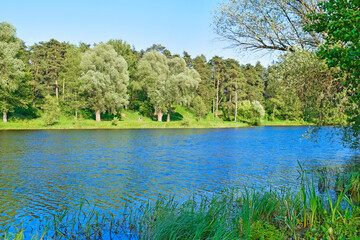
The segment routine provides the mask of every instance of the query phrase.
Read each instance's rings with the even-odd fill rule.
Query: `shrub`
[[[111,123],[113,126],[117,126],[119,122],[119,119],[116,117],[114,117]]]
[[[191,104],[191,110],[196,116],[199,122],[201,119],[201,117],[205,115],[208,111],[207,107],[203,100],[200,96],[198,96],[194,98]]]
[[[190,126],[191,123],[189,119],[184,119],[182,123],[183,126]]]
[[[238,112],[239,116],[249,121],[250,121],[251,124],[256,125],[260,125],[261,121],[263,120],[265,116],[265,112],[264,108],[261,104],[260,102],[256,101],[257,100],[250,102],[249,100],[245,100],[238,103]]]
[[[59,108],[57,102],[55,98],[49,95],[47,95],[44,100],[44,104],[42,108],[44,111],[43,121],[45,126],[49,126],[54,124],[58,122],[60,114]]]

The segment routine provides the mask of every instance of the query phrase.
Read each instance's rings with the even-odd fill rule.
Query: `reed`
[[[47,222],[39,232],[31,236],[26,236],[25,231],[21,230],[14,234],[5,233],[3,240],[24,239],[356,239],[360,237],[360,208],[358,203],[353,201],[347,194],[353,185],[350,183],[336,195],[332,196],[327,187],[323,194],[316,190],[314,179],[300,166],[299,172],[300,176],[298,191],[285,190],[245,189],[226,189],[210,196],[206,195],[195,195],[185,201],[180,202],[172,198],[160,198],[156,201],[143,204],[137,208],[126,207],[122,215],[116,217],[110,214],[102,214],[95,208],[91,211],[83,211],[83,202],[75,213],[65,209]]]

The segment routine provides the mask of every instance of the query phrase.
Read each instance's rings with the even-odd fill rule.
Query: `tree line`
[[[116,117],[124,109],[137,111],[141,114],[162,121],[164,117],[169,121],[175,105],[182,105],[194,113],[199,120],[209,114],[227,121],[245,121],[255,125],[264,119],[273,120],[299,120],[309,122],[320,122],[326,124],[344,124],[347,118],[346,109],[348,102],[347,89],[340,83],[347,77],[336,68],[329,68],[324,60],[308,49],[294,47],[279,57],[278,61],[267,68],[258,63],[254,66],[250,64],[242,65],[237,61],[216,56],[208,60],[203,55],[192,57],[185,50],[182,55],[173,54],[162,45],[156,44],[145,50],[137,51],[127,43],[121,40],[109,40],[108,42],[91,45],[83,43],[76,45],[52,39],[46,42],[39,42],[27,47],[16,35],[16,30],[10,23],[2,22],[0,26],[0,107],[3,112],[3,122],[7,122],[8,117],[19,118],[43,118],[46,125],[54,124],[61,114],[78,118],[79,113],[90,112],[100,122],[102,112]]]
[[[299,74],[304,81],[296,82],[297,87],[289,89],[285,87],[286,91],[296,91],[299,99],[288,99],[280,97],[289,104],[288,113],[297,114],[292,111],[297,108],[303,97],[307,98],[305,115],[311,114],[305,119],[319,118],[316,122],[320,125],[326,124],[330,119],[332,123],[341,111],[345,113],[346,123],[341,134],[344,142],[354,148],[359,148],[360,144],[360,73],[360,0],[243,0],[227,0],[222,3],[216,11],[214,18],[214,30],[222,38],[232,43],[235,48],[265,51],[275,51],[292,52],[282,56],[278,65],[281,72],[287,68],[292,68],[299,70]],[[285,65],[292,57],[293,64],[300,64],[304,66],[299,68],[295,65]],[[277,98],[272,98],[270,105],[278,105]],[[307,68],[313,64],[318,64],[317,68]],[[328,70],[323,66],[324,62],[328,66]],[[320,58],[323,62],[316,63]],[[313,57],[311,52],[317,53]],[[316,80],[312,82],[312,75]],[[275,106],[273,113],[277,110]]]

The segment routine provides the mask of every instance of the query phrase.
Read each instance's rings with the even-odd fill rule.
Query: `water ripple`
[[[148,130],[28,131],[0,131],[0,230],[10,226],[19,226],[22,221],[24,225],[35,226],[43,217],[59,211],[63,206],[70,205],[73,212],[78,207],[81,199],[86,198],[90,203],[110,212],[119,212],[125,204],[135,205],[155,199],[159,196],[185,198],[194,193],[212,193],[227,187],[250,187],[259,188],[270,186],[278,188],[293,186],[297,181],[298,160],[306,167],[313,168],[324,166],[340,166],[352,156],[352,152],[345,149],[337,142],[330,143],[324,138],[316,144],[302,139],[302,135],[308,128],[300,127],[283,128],[269,127],[242,129],[172,129]]]

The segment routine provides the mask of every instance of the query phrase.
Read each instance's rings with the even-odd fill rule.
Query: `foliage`
[[[185,61],[181,58],[177,57],[170,59],[158,52],[154,51],[145,54],[139,62],[138,68],[139,72],[140,83],[154,107],[155,111],[158,115],[158,121],[162,121],[162,117],[163,113],[168,112],[168,116],[170,116],[171,104],[176,103],[182,105],[189,105],[194,95],[200,81],[199,74],[193,69],[189,69],[186,65]],[[167,121],[170,121],[169,117]]]
[[[245,79],[245,83],[243,89],[242,90],[246,93],[242,95],[247,99],[251,101],[255,101],[263,102],[264,83],[261,78],[259,73],[255,67],[250,64],[246,64],[248,65],[242,66],[242,71]]]
[[[45,126],[49,126],[54,124],[59,120],[60,112],[56,99],[56,98],[53,97],[49,95],[47,95],[44,100],[44,104],[43,104],[42,108],[44,112],[43,120]]]
[[[250,97],[245,94],[244,91],[245,87],[246,89],[247,84],[243,69],[241,69],[239,64],[236,60],[232,59],[227,59],[226,61],[225,59],[226,71],[226,78],[227,80],[224,87],[225,87],[224,91],[228,94],[228,98],[229,100],[227,104],[225,104],[225,108],[229,114],[228,119],[230,119],[230,111],[235,110],[234,113],[234,121],[237,121],[237,105],[239,98],[242,99]],[[235,106],[233,106],[234,104],[235,102]],[[223,110],[224,112],[224,107]]]
[[[115,114],[123,106],[128,104],[128,94],[126,93],[129,80],[128,73],[128,67],[126,62],[123,57],[117,55],[112,46],[102,43],[84,53],[81,60],[81,66],[84,72],[80,79],[81,81],[81,89],[85,94],[86,101],[90,104],[91,108],[98,113],[103,112],[107,110]]]
[[[119,122],[119,119],[116,117],[114,117],[112,121],[111,120],[111,124],[114,126],[117,126]]]
[[[208,113],[208,110],[205,104],[200,96],[196,96],[193,100],[191,104],[191,107],[192,113],[193,111],[198,118],[198,121],[200,121],[202,116],[203,116]]]
[[[261,104],[260,102],[255,100],[251,102],[253,110],[253,113],[252,118],[258,121],[259,121],[263,120],[265,116],[265,112],[264,108]]]
[[[1,22],[0,25],[0,107],[3,112],[3,121],[7,123],[7,113],[12,110],[17,106],[25,105],[21,95],[18,90],[20,89],[23,84],[22,80],[23,80],[25,75],[24,70],[25,66],[21,60],[18,56],[20,49],[21,45],[21,41],[16,37],[16,29],[10,24],[6,22]]]
[[[62,70],[59,75],[62,82],[63,87],[62,96],[62,109],[66,112],[71,114],[71,115],[75,114],[75,118],[77,120],[78,110],[82,108],[86,105],[84,98],[80,91],[81,84],[80,79],[81,74],[82,70],[80,66],[81,58],[81,53],[80,48],[72,45],[67,50],[65,54],[65,58],[63,62],[63,66]]]
[[[354,202],[360,203],[360,166],[359,161],[355,161],[355,162],[346,166],[345,169],[336,176],[335,189],[338,192],[345,191],[343,190],[347,189],[347,194],[351,197]]]
[[[325,43],[319,47],[318,55],[326,60],[327,64],[331,67],[339,67],[344,72],[348,73],[344,84],[349,92],[351,102],[357,105],[357,107],[350,106],[348,112],[350,116],[349,121],[349,126],[344,129],[344,143],[354,148],[358,148],[360,140],[360,115],[358,109],[360,101],[360,53],[360,4],[359,0],[331,0],[320,3],[320,7],[323,11],[319,13],[311,15],[314,21],[306,30],[313,31],[326,34]]]
[[[201,80],[198,87],[196,94],[200,96],[208,107],[212,105],[213,96],[215,95],[214,91],[211,76],[212,78],[211,69],[204,55],[201,55],[192,60],[193,68],[199,73]]]
[[[113,47],[115,51],[118,55],[123,57],[127,63],[128,67],[129,74],[130,80],[134,79],[136,74],[137,68],[137,63],[139,59],[139,57],[137,53],[134,48],[132,48],[129,44],[124,41],[120,40],[111,40],[106,43]]]
[[[241,65],[235,59],[226,59],[216,56],[208,61],[203,54],[193,58],[185,51],[182,58],[172,54],[163,45],[155,44],[146,50],[137,51],[123,40],[111,40],[106,44],[97,44],[91,49],[89,44],[81,43],[77,46],[51,39],[50,41],[37,43],[29,47],[17,40],[21,44],[16,57],[24,62],[25,75],[16,81],[17,88],[11,92],[6,102],[10,117],[33,118],[35,113],[41,109],[47,95],[56,96],[63,115],[73,116],[77,119],[78,112],[85,113],[84,118],[93,117],[95,112],[96,119],[100,122],[100,115],[112,119],[121,108],[138,111],[144,117],[162,120],[164,115],[174,117],[178,120],[183,119],[174,109],[174,105],[183,105],[195,112],[200,119],[211,109],[216,119],[220,118],[224,121],[237,120],[238,103],[247,100],[251,103],[257,101],[266,109],[269,119],[324,124],[344,125],[346,117],[345,109],[352,113],[355,123],[360,109],[357,103],[348,104],[349,91],[339,84],[351,76],[351,73],[345,73],[336,68],[329,68],[312,53],[296,46],[292,46],[293,53],[287,53],[279,57],[279,61],[266,69],[259,62],[254,66],[250,64]],[[314,20],[304,16],[297,15],[292,11],[299,10],[298,14],[308,11],[315,13],[319,11],[312,0],[299,2],[282,2],[276,0],[265,6],[252,20],[260,19],[266,8],[270,17],[280,16],[275,19],[268,18],[271,23],[264,22],[264,29],[283,19],[286,13],[290,13],[288,22],[282,23],[284,27],[291,22],[300,24],[288,29],[290,33],[304,24]],[[268,4],[268,0],[251,2],[235,0],[222,5],[232,7],[229,11],[237,11],[236,7],[246,7],[249,11],[242,14],[250,14],[249,6],[258,7],[262,4]],[[344,141],[354,140],[358,136],[356,131],[352,131],[356,123],[345,127]],[[253,111],[248,120],[253,124],[260,121]],[[33,101],[31,111],[26,111],[31,94]],[[205,121],[215,121],[209,115]],[[303,37],[303,32],[299,30],[299,39]],[[287,29],[282,29],[279,33],[286,33]],[[5,102],[0,100],[0,107]],[[10,112],[16,108],[15,114]],[[281,44],[273,39],[275,44]],[[351,141],[356,144],[360,141]],[[293,38],[293,42],[299,41]]]
[[[297,48],[296,52],[283,54],[279,57],[279,61],[270,68],[267,78],[266,101],[266,109],[271,118],[295,120],[302,118],[309,122],[321,124],[344,124],[346,117],[345,111],[347,102],[347,97],[345,89],[341,86],[342,76],[334,77],[338,70],[333,68],[331,69],[327,67],[325,61],[321,60],[314,53]]]
[[[240,101],[238,105],[238,110],[239,116],[245,119],[251,121],[249,122],[253,124],[257,124],[259,123],[264,119],[265,115],[265,111],[263,107],[260,102],[256,101],[249,102],[251,101],[248,100],[243,100],[245,101]]]

